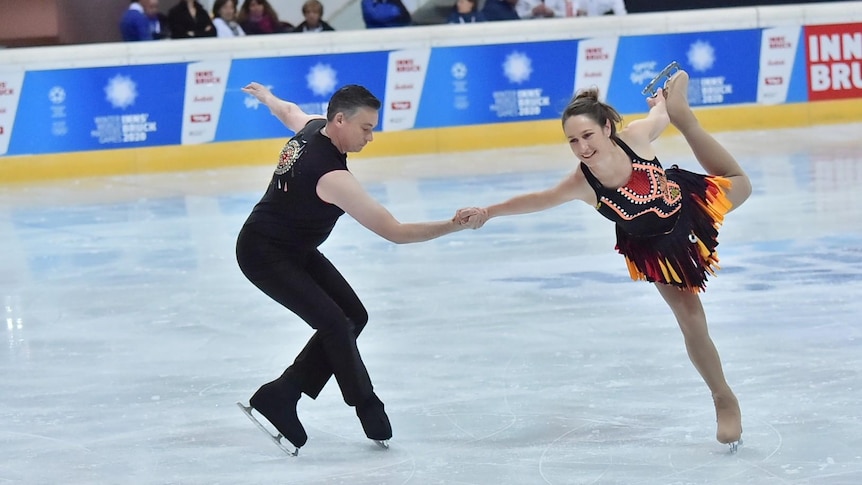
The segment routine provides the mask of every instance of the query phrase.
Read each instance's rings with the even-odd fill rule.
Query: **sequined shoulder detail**
[[[301,156],[304,145],[300,143],[297,139],[293,138],[285,144],[280,153],[277,166],[275,170],[275,175],[282,175],[286,173],[290,170],[297,159]]]

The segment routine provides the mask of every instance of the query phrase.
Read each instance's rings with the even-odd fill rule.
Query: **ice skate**
[[[307,441],[307,434],[298,418],[297,411],[297,403],[302,393],[289,382],[280,379],[263,385],[251,398],[249,406],[244,409],[249,417],[256,421],[251,413],[251,409],[256,410],[277,429],[280,434],[276,436],[266,431],[278,443],[281,437],[287,439],[296,449],[294,456]]]
[[[388,441],[392,436],[392,429],[387,415],[384,410],[384,405],[374,393],[365,402],[356,407],[356,413],[362,425],[364,431],[367,437],[375,442],[378,446],[388,449],[389,447]]]
[[[263,432],[269,436],[276,445],[284,452],[290,456],[297,456],[299,449],[295,447],[292,451],[282,442],[283,434],[272,434],[252,413],[253,408],[250,406],[246,406],[239,402],[235,403],[253,423]]]
[[[677,71],[681,69],[680,65],[675,61],[673,61],[668,65],[652,79],[642,91],[643,95],[655,96],[660,85],[664,81]]]
[[[741,412],[736,398],[732,393],[725,397],[713,396],[716,411],[717,421],[717,426],[716,439],[720,442],[726,444],[730,447],[730,453],[737,453],[739,445],[742,445],[742,437]]]

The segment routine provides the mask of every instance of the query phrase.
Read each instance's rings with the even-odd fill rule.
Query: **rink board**
[[[292,134],[258,100],[242,91],[249,81],[258,81],[308,113],[325,113],[329,97],[341,84],[362,84],[382,100],[374,142],[354,158],[447,153],[563,142],[559,118],[575,91],[593,87],[629,121],[645,114],[643,87],[673,60],[690,74],[688,100],[710,132],[756,130],[862,121],[862,80],[858,53],[862,51],[862,2],[845,2],[841,7],[822,5],[647,14],[605,19],[569,19],[516,25],[483,25],[470,30],[482,37],[465,37],[455,26],[411,27],[416,39],[405,40],[396,33],[340,32],[321,37],[294,36],[289,50],[278,39],[242,39],[224,43],[176,42],[141,45],[107,44],[76,48],[16,49],[0,52],[0,184],[103,175],[180,171],[272,163],[283,141]],[[685,24],[684,33],[665,25]]]
[[[31,182],[91,176],[197,170],[232,166],[273,164],[286,136],[282,138],[192,145],[109,150],[40,155],[3,157],[0,166],[0,180],[9,183]],[[444,154],[466,151],[560,143],[565,143],[558,119],[537,121],[375,133],[375,140],[360,153],[351,155],[352,159],[371,157],[389,157],[430,153]],[[858,113],[862,112],[862,100],[842,100],[771,106],[748,106],[698,109],[697,113],[703,124],[711,131],[757,130],[858,122]],[[639,118],[642,114],[624,115],[624,122]],[[675,129],[669,128],[665,135],[674,135]]]

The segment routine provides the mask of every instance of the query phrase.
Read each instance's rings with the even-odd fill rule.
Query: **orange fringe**
[[[705,199],[696,194],[692,196],[703,210],[704,214],[711,218],[713,226],[717,230],[723,223],[725,215],[731,210],[732,204],[727,197],[727,192],[731,187],[731,181],[725,177],[717,176],[705,176],[707,187]],[[672,263],[666,257],[655,260],[657,269],[656,273],[660,272],[666,283],[681,285],[682,289],[695,293],[703,291],[703,287],[686,285],[679,276],[679,271],[675,270]],[[698,238],[697,242],[701,265],[704,271],[714,277],[719,269],[719,259],[716,251],[712,251]],[[636,281],[649,281],[647,275],[639,270],[632,260],[625,256],[626,262],[631,278]]]

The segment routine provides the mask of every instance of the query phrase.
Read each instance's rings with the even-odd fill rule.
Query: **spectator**
[[[478,10],[477,0],[457,0],[453,7],[453,10],[447,19],[447,23],[453,23],[458,24],[482,22],[486,21],[484,14]]]
[[[289,23],[280,20],[277,13],[268,0],[244,0],[238,16],[238,21],[245,32],[249,35],[255,35],[284,33],[293,31],[293,26]]]
[[[531,19],[561,17],[566,17],[566,0],[519,0],[516,6],[516,10],[521,19]]]
[[[519,20],[520,18],[516,10],[516,5],[519,0],[487,0],[482,11],[487,21]]]
[[[195,0],[181,0],[168,11],[168,20],[172,38],[176,39],[185,38],[212,37],[216,37],[216,31],[211,19],[207,11],[200,3]]]
[[[589,16],[612,15],[625,15],[627,12],[624,0],[576,0],[577,7],[576,12],[576,16]]]
[[[120,21],[120,29],[122,37],[124,41],[139,41],[158,40],[166,37],[168,32],[167,25],[163,25],[165,16],[158,11],[159,5],[157,0],[131,0],[129,8],[124,13]]]
[[[411,14],[404,5],[401,0],[362,0],[361,7],[364,20],[367,28],[379,28],[409,26],[412,22]]]
[[[323,6],[319,0],[307,0],[302,7],[302,12],[305,20],[294,29],[294,32],[311,32],[332,31],[336,30],[326,22],[322,20],[323,14]]]
[[[228,38],[246,36],[245,32],[236,20],[237,0],[215,0],[213,7],[213,23],[217,33],[217,37],[224,37]]]

